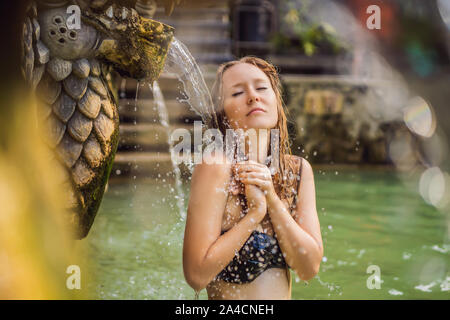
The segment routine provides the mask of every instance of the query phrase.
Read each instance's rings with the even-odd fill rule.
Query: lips
[[[256,108],[252,109],[248,114],[247,112],[247,116],[248,116],[254,113],[255,112],[265,112],[265,110],[261,108]]]

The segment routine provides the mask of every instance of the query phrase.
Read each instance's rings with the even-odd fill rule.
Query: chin
[[[259,129],[271,129],[275,128],[276,124],[276,122],[271,121],[264,119],[252,119],[252,120],[247,122],[248,128]]]

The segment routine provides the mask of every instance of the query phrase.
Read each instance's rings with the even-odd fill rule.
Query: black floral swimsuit
[[[241,284],[251,282],[267,269],[272,268],[286,268],[286,263],[276,239],[270,235],[254,230],[244,245],[233,259],[215,278],[228,282]]]

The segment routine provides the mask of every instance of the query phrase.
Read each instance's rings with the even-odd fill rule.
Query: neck
[[[256,132],[256,135],[250,133],[245,140],[245,154],[249,160],[257,161],[259,163],[265,164],[268,155],[268,151],[270,146],[270,130],[266,129],[257,129],[253,131]]]

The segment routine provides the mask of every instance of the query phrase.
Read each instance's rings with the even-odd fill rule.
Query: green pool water
[[[402,177],[394,172],[315,170],[317,206],[324,245],[324,256],[318,276],[306,283],[293,275],[292,299],[450,299],[450,246],[448,242],[448,214],[425,203],[418,192],[418,177]],[[149,183],[131,179],[129,183],[111,183],[105,196],[93,227],[88,237],[83,240],[87,253],[89,280],[84,280],[84,291],[87,297],[95,299],[194,299],[194,292],[185,282],[182,270],[182,247],[184,224],[176,205],[176,194],[171,183],[162,179]],[[380,289],[369,289],[367,285],[368,278],[372,275],[366,271],[372,264],[380,269]],[[187,204],[189,185],[185,183],[184,190]],[[200,295],[200,299],[208,299],[204,289]]]

